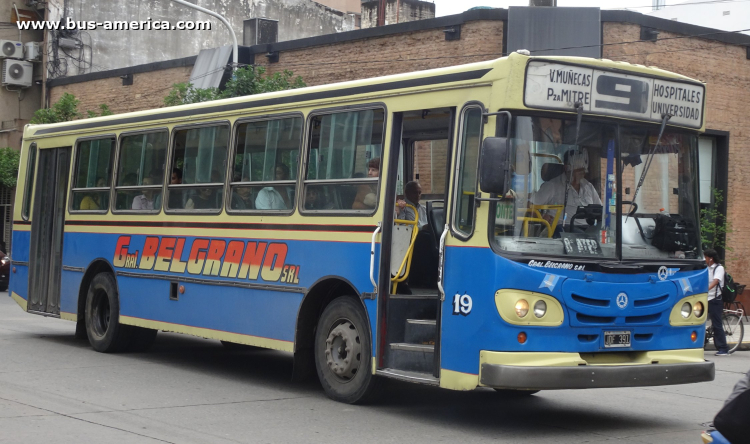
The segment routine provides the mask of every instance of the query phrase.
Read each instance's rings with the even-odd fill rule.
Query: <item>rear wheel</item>
[[[317,373],[325,392],[331,399],[351,404],[366,402],[371,399],[375,379],[372,373],[371,344],[370,335],[364,312],[355,299],[348,297],[339,297],[330,303],[325,309],[318,322],[315,337],[315,358]]]
[[[726,337],[726,340],[729,347],[728,352],[732,353],[738,349],[742,342],[744,334],[744,327],[739,316],[729,313],[731,314],[726,314],[722,317],[722,321]]]
[[[85,313],[86,331],[90,343],[95,350],[104,353],[112,353],[124,350],[129,344],[131,330],[126,326],[119,323],[119,299],[114,275],[110,273],[100,273],[93,278],[88,290]]]

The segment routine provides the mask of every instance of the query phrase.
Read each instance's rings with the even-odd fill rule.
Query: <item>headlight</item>
[[[547,308],[547,304],[542,300],[538,300],[534,305],[534,314],[537,318],[541,318],[546,314]]]
[[[686,302],[682,305],[681,310],[681,314],[683,318],[687,319],[690,315],[692,311],[692,307],[690,303]]]
[[[529,305],[527,301],[523,299],[517,301],[515,305],[515,309],[516,313],[519,318],[524,318],[528,313],[529,309]]]
[[[703,302],[696,302],[693,308],[693,312],[696,318],[701,318],[704,312],[704,307],[702,303]]]

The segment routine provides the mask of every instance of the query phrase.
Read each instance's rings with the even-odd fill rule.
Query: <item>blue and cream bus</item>
[[[713,380],[714,368],[702,355],[708,283],[698,233],[697,139],[704,127],[705,85],[657,68],[586,58],[536,57],[515,53],[497,60],[420,72],[48,125],[29,125],[25,130],[14,217],[10,295],[26,312],[77,322],[76,331],[101,353],[146,350],[161,330],[293,353],[294,377],[317,373],[327,395],[349,404],[366,400],[380,378],[394,378],[461,391],[483,386],[527,395],[540,390],[679,384]]]

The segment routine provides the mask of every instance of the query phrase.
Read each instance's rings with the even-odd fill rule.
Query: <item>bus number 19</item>
[[[467,294],[462,295],[456,294],[453,300],[453,315],[461,315],[466,316],[471,313],[473,303],[471,297]]]

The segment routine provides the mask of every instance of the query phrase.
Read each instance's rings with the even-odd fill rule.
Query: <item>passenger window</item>
[[[170,185],[168,187],[168,195],[167,208],[173,210],[184,210],[191,211],[212,210],[216,211],[221,209],[223,197],[227,152],[230,131],[227,125],[210,126],[177,130],[174,134],[174,144]]]
[[[109,193],[111,182],[111,171],[115,141],[113,137],[81,141],[77,146],[75,174],[71,209],[78,211],[107,212],[109,206]]]
[[[384,127],[384,110],[376,109],[319,115],[312,118],[305,189],[304,210],[329,210],[346,211],[361,210],[374,211],[378,202],[378,180],[380,175],[382,146]]]
[[[464,109],[461,120],[460,138],[458,151],[459,169],[454,195],[455,209],[453,224],[454,229],[468,236],[473,233],[474,225],[475,204],[474,200],[477,186],[477,174],[479,151],[482,134],[482,109],[475,107]]]
[[[33,185],[34,187],[34,175],[36,164],[36,160],[37,146],[35,142],[30,145],[28,158],[24,200],[22,208],[22,216],[23,220],[28,220],[29,218],[31,204]]]
[[[115,210],[137,210],[145,212],[159,212],[162,202],[162,188],[168,140],[168,131],[129,135],[121,137],[118,161]]]
[[[231,210],[241,211],[256,210],[290,210],[294,208],[297,173],[302,126],[302,117],[293,117],[281,119],[249,122],[238,125],[237,132],[235,156],[232,165],[231,196],[229,204]]]

